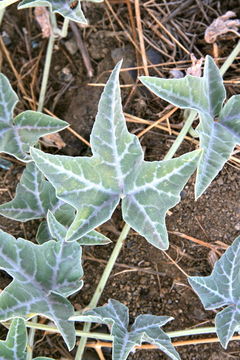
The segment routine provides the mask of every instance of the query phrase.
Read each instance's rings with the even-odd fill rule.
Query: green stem
[[[194,120],[196,119],[197,113],[196,111],[192,110],[186,120],[183,127],[182,128],[176,139],[171,147],[164,158],[164,160],[168,160],[172,158],[176,152],[183,141],[190,128],[191,127]]]
[[[223,76],[228,69],[232,64],[236,58],[240,51],[240,40],[233,50],[229,55],[228,57],[223,64],[220,69],[220,72],[222,76]]]
[[[52,32],[49,38],[47,50],[44,67],[43,76],[42,80],[40,93],[39,98],[38,108],[37,111],[42,112],[44,104],[48,81],[53,51],[54,44],[56,35],[57,36],[65,37],[67,36],[69,23],[70,19],[64,18],[64,22],[61,30],[58,29],[55,14],[51,13],[50,12],[52,28]]]
[[[53,31],[49,38],[47,50],[44,67],[43,75],[40,92],[39,99],[38,107],[37,111],[42,112],[42,111],[44,104],[47,87],[48,80],[49,76],[51,62],[52,58],[53,48],[55,40],[55,36]]]
[[[130,228],[129,224],[125,224],[119,237],[117,241],[113,251],[105,268],[101,278],[96,289],[91,301],[87,307],[92,308],[96,307],[99,300],[107,282],[111,272],[113,268],[117,258],[122,248],[122,246],[129,232]],[[82,358],[86,342],[87,342],[87,337],[82,337],[79,343],[78,349],[75,358],[75,360],[81,360]],[[88,332],[90,331],[91,323],[85,323],[83,329],[84,332]],[[77,312],[74,314],[76,315],[79,313]]]
[[[201,328],[189,329],[175,331],[167,332],[165,333],[171,338],[183,337],[188,336],[200,335],[207,334],[216,333],[216,328],[214,327],[199,327]],[[88,332],[81,330],[76,330],[76,336],[79,337],[92,338],[98,340],[113,341],[114,337],[114,336],[107,334],[102,333]],[[38,323],[35,323],[31,321],[26,321],[26,327],[31,329],[47,331],[47,332],[60,333],[60,330],[56,327]],[[8,324],[10,325],[10,323],[6,322],[5,325]]]
[[[68,18],[64,18],[64,20],[62,28],[60,31],[60,34],[61,38],[65,38],[66,37],[68,33],[68,29],[70,20]]]
[[[27,353],[26,360],[32,360],[33,352],[34,342],[34,338],[36,330],[35,328],[30,328],[28,336],[27,351]],[[36,316],[34,316],[31,321],[31,322],[35,323],[37,321],[38,317]]]

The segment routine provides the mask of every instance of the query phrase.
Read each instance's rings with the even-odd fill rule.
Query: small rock
[[[65,46],[70,54],[73,55],[77,52],[78,48],[76,43],[74,39],[70,39],[64,42]]]
[[[240,222],[238,223],[233,227],[238,231],[240,231]]]
[[[6,31],[4,31],[1,33],[2,39],[3,41],[6,46],[10,45],[12,42],[10,37]]]

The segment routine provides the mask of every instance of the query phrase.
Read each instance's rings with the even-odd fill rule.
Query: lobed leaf
[[[0,233],[0,268],[7,272],[14,280],[0,293],[0,320],[5,320],[17,317],[30,317],[34,314],[41,314],[53,320],[60,331],[69,349],[73,348],[75,344],[75,331],[73,323],[68,321],[68,318],[73,315],[73,308],[70,302],[65,298],[79,290],[82,286],[81,278],[83,274],[82,268],[80,263],[81,255],[81,247],[77,242],[71,243],[50,241],[41,245],[37,245],[20,238],[17,240],[12,236],[2,231]]]
[[[27,343],[27,334],[24,320],[19,318],[17,318],[12,321],[7,337],[5,341],[0,340],[0,359],[3,360],[25,360],[26,358],[26,353],[25,351]]]
[[[38,112],[30,111],[25,111],[18,115],[13,120],[13,111],[18,99],[16,94],[13,90],[7,78],[2,74],[0,74],[0,151],[11,155],[23,162],[27,162],[31,161],[29,154],[29,147],[35,144],[41,136],[60,131],[68,126],[68,123]]]
[[[45,180],[43,175],[32,161],[26,167],[22,175],[20,182],[17,186],[16,190],[16,194],[13,200],[4,204],[0,205],[0,214],[11,219],[24,222],[30,220],[46,217],[49,210],[55,215],[56,219],[65,230],[67,233],[67,228],[72,222],[75,216],[75,212],[74,208],[56,197],[55,189],[49,182]],[[107,244],[111,241],[97,231],[92,231],[77,241],[82,245],[102,245]],[[41,244],[49,240],[54,239],[49,231],[47,222],[43,222],[40,226],[37,235],[37,241]]]
[[[102,323],[110,325],[111,330],[111,334],[114,338],[113,343],[113,360],[126,360],[130,352],[134,350],[135,345],[141,345],[142,342],[146,342],[157,345],[160,349],[172,359],[179,360],[180,356],[172,345],[169,337],[160,327],[173,319],[173,318],[166,316],[140,315],[136,319],[130,330],[128,330],[129,322],[129,317],[128,308],[118,301],[110,299],[107,305],[84,312],[84,315],[71,317],[71,320]]]
[[[93,156],[89,158],[85,157],[74,157],[51,155],[35,149],[31,149],[31,154],[37,166],[45,175],[55,188],[58,197],[72,206],[77,210],[77,215],[67,232],[67,241],[73,241],[83,236],[96,227],[109,219],[121,198],[123,199],[123,217],[136,231],[145,236],[148,242],[161,249],[167,249],[168,241],[165,224],[165,216],[168,209],[176,204],[180,199],[179,194],[188,179],[194,171],[200,152],[196,151],[173,160],[151,163],[143,161],[143,153],[138,138],[128,132],[122,111],[119,81],[119,74],[121,63],[119,63],[113,71],[101,97],[95,123],[91,135],[91,141]]]
[[[47,220],[49,230],[50,234],[50,238],[59,241],[66,239],[68,229],[60,223],[50,211],[48,211]],[[96,231],[91,231],[84,236],[77,240],[80,245],[104,245],[110,243],[111,241],[106,237],[100,233]]]
[[[7,337],[6,341],[0,340],[0,360],[26,360],[27,358],[26,348],[27,344],[27,334],[26,329],[25,322],[22,318],[17,318],[12,320],[10,328]],[[46,357],[38,357],[33,360],[53,360],[53,359]]]
[[[215,318],[217,334],[223,347],[226,348],[233,334],[240,326],[240,307],[239,303],[240,299],[240,286],[239,282],[240,272],[240,237],[238,237],[219,260],[215,264],[214,268],[211,275],[206,277],[190,277],[188,280],[190,284],[201,300],[206,310],[210,310],[226,306],[226,308],[217,314]]]
[[[205,61],[204,72],[204,76],[200,78],[189,75],[182,79],[163,79],[151,77],[140,77],[142,83],[158,96],[168,101],[181,108],[188,108],[198,111],[200,118],[200,123],[196,129],[199,134],[200,140],[200,147],[204,150],[200,158],[197,171],[197,177],[195,187],[196,198],[198,198],[207,188],[222,168],[230,156],[233,150],[235,145],[240,143],[240,103],[239,96],[233,96],[222,109],[226,94],[221,75],[219,70],[211,57],[207,56]]]

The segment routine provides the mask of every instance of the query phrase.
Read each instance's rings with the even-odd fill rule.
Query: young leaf
[[[25,360],[26,358],[26,352],[25,352],[27,341],[27,335],[26,331],[25,322],[23,319],[17,318],[12,321],[7,337],[5,341],[0,341],[0,359],[3,360]]]
[[[73,241],[87,233],[110,218],[120,199],[123,198],[123,217],[136,231],[145,236],[148,242],[161,249],[165,249],[169,246],[164,218],[167,210],[180,200],[180,192],[195,169],[200,152],[196,151],[169,161],[148,163],[143,161],[143,153],[138,138],[128,132],[122,111],[119,81],[120,62],[113,71],[101,97],[98,112],[91,136],[91,141],[93,156],[89,158],[85,157],[73,157],[52,155],[46,154],[36,149],[32,149],[32,156],[36,164],[54,186],[58,197],[74,207],[77,211],[76,218],[68,230],[66,239]]]
[[[60,223],[50,211],[48,211],[47,219],[49,231],[51,237],[49,238],[59,241],[66,239],[67,232],[67,228]],[[80,245],[104,245],[110,243],[111,241],[106,237],[100,233],[96,231],[91,231],[84,236],[77,240]]]
[[[226,348],[234,332],[240,325],[240,307],[239,303],[240,299],[240,285],[239,281],[240,273],[240,238],[239,236],[226,251],[224,255],[216,262],[211,275],[206,277],[190,277],[188,280],[190,284],[200,298],[206,310],[210,310],[219,308],[227,305],[227,307],[218,313],[215,318],[217,334],[223,347]]]
[[[43,218],[47,216],[48,209],[52,211],[58,221],[63,225],[60,226],[69,226],[72,222],[75,216],[75,212],[74,208],[56,197],[55,190],[53,186],[49,182],[45,180],[43,175],[32,161],[26,167],[23,173],[19,184],[17,185],[16,194],[13,200],[4,204],[0,205],[0,214],[6,217],[23,222],[34,219]],[[111,241],[104,236],[96,231],[92,231],[79,240],[80,245],[105,245]],[[46,222],[41,225],[37,235],[37,239],[38,243],[42,243],[52,239],[51,234],[48,230],[48,226]],[[64,228],[67,233],[67,228]]]
[[[24,222],[30,220],[46,217],[48,209],[50,210],[60,218],[64,224],[70,224],[74,218],[74,209],[69,205],[58,199],[57,200],[54,187],[49,182],[45,180],[43,174],[38,169],[35,164],[32,162],[28,164],[23,172],[20,182],[17,186],[15,197],[10,201],[1,205],[0,206],[0,214],[11,219]]]
[[[17,240],[12,236],[0,230],[0,268],[7,272],[14,280],[0,293],[0,320],[5,320],[13,318],[17,316],[21,317],[32,316],[36,313],[43,315],[53,320],[60,331],[69,349],[73,348],[75,344],[75,331],[73,323],[69,322],[68,318],[73,315],[73,308],[70,302],[65,298],[79,290],[82,286],[81,278],[83,273],[80,261],[81,257],[81,246],[76,242],[71,243],[50,241],[42,245],[37,245],[20,238]]]
[[[7,78],[2,74],[0,74],[0,151],[14,156],[16,158],[24,162],[32,161],[28,154],[29,150],[29,147],[35,144],[41,136],[51,133],[57,132],[67,127],[68,123],[38,112],[30,111],[25,111],[18,115],[13,120],[13,111],[18,99],[16,94],[13,90]]]
[[[17,8],[21,9],[39,6],[48,6],[53,13],[58,13],[64,17],[69,19],[70,20],[84,24],[88,23],[85,17],[81,8],[81,4],[79,0],[45,0],[22,0]]]
[[[212,58],[207,56],[205,62],[203,78],[194,77],[189,75],[182,79],[163,79],[151,77],[140,77],[142,83],[158,96],[181,108],[189,108],[198,111],[200,118],[200,123],[197,128],[200,139],[200,147],[204,149],[198,165],[195,192],[197,198],[204,192],[222,168],[230,156],[233,150],[235,145],[240,143],[240,101],[238,96],[232,97],[222,109],[222,105],[226,95],[222,77]]]
[[[128,330],[129,320],[128,308],[119,302],[111,299],[107,305],[87,311],[81,316],[74,316],[69,320],[103,323],[110,325],[111,329],[111,334],[114,338],[113,345],[113,360],[125,360],[131,351],[133,351],[135,345],[141,345],[142,342],[146,342],[157,345],[160,349],[172,359],[177,360],[181,359],[172,345],[170,339],[167,334],[163,332],[160,328],[162,326],[173,319],[173,318],[166,316],[140,315],[136,319],[129,332]]]

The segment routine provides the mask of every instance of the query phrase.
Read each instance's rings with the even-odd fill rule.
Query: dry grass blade
[[[140,137],[142,136],[154,127],[155,127],[160,123],[166,120],[174,113],[178,110],[178,107],[175,107],[172,109],[166,114],[159,119],[157,120],[152,124],[147,127],[147,128],[140,132],[137,136]]]
[[[135,11],[137,26],[138,35],[139,39],[141,53],[144,70],[145,75],[148,76],[149,74],[147,65],[148,65],[144,42],[143,32],[141,20],[141,16],[139,0],[135,0]]]

